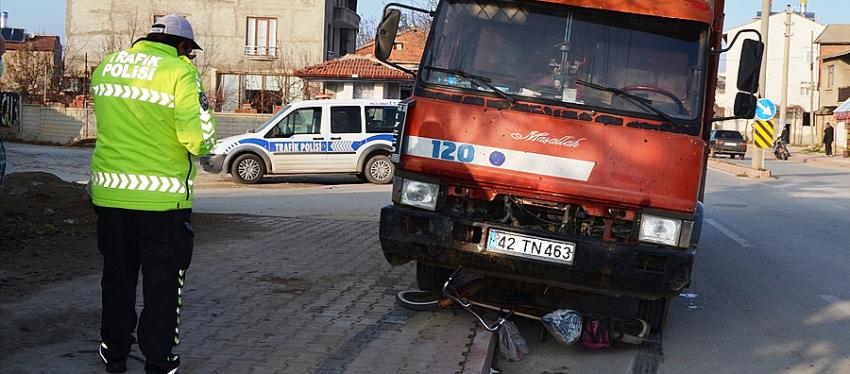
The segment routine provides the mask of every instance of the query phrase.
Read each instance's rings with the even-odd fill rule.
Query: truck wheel
[[[418,289],[425,291],[441,291],[446,280],[452,274],[452,270],[426,264],[420,261],[417,261],[416,276]]]
[[[394,166],[388,156],[383,154],[378,154],[373,156],[365,163],[363,173],[368,181],[374,184],[386,184],[392,182],[394,171]]]
[[[644,320],[650,324],[653,332],[661,332],[665,326],[670,303],[671,303],[671,298],[666,297],[654,300],[639,300],[637,317]]]
[[[265,166],[263,161],[259,156],[249,153],[247,153],[240,156],[233,162],[231,172],[232,178],[237,182],[243,184],[256,184],[261,180],[265,173]]]

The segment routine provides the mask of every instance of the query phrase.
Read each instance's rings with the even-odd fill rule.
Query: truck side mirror
[[[741,50],[739,71],[737,79],[737,86],[738,92],[736,96],[733,111],[735,116],[729,117],[718,117],[712,118],[712,122],[734,119],[751,119],[755,117],[755,112],[757,104],[757,98],[753,95],[759,91],[759,81],[763,55],[764,51],[764,45],[761,41],[761,35],[757,30],[749,29],[738,31],[733,39],[727,48],[712,52],[719,54],[729,51],[734,45],[741,34],[746,33],[753,33],[758,36],[758,40],[744,39]]]
[[[756,106],[757,104],[757,98],[753,95],[749,93],[745,92],[739,92],[736,96],[734,106],[734,116],[738,118],[747,119],[751,119],[755,117]]]
[[[401,17],[401,12],[399,9],[387,8],[379,25],[375,39],[375,48],[374,53],[377,59],[384,62],[388,60],[392,52],[395,42]]]
[[[753,94],[759,91],[759,80],[763,54],[764,50],[764,43],[750,39],[745,39],[743,43],[741,51],[741,57],[737,81],[737,89],[741,91]],[[737,106],[737,96],[736,98],[736,108]]]

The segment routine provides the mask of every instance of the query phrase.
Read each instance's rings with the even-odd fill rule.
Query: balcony
[[[278,49],[277,47],[259,46],[245,46],[244,53],[245,57],[250,59],[263,60],[271,60],[277,58]]]
[[[337,28],[354,29],[358,29],[360,22],[360,16],[353,10],[346,7],[342,6],[341,7],[339,3],[334,6],[333,11],[331,22],[333,26]]]

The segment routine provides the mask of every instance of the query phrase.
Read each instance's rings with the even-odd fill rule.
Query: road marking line
[[[745,239],[737,234],[735,232],[710,218],[706,218],[704,221],[718,230],[730,238],[735,241],[740,245],[745,248],[755,248],[755,246]]]
[[[834,206],[837,208],[843,210],[850,210],[850,209],[847,208],[842,206]]]
[[[839,309],[848,317],[850,317],[850,302],[844,301],[832,295],[820,295],[821,299],[822,298],[833,306]]]

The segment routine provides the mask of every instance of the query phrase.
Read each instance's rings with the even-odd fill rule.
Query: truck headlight
[[[439,185],[432,183],[422,182],[410,179],[403,179],[400,197],[400,203],[406,205],[433,211],[436,210],[437,203],[439,195]]]
[[[667,245],[672,246],[679,246],[680,238],[683,222],[681,219],[668,218],[644,214],[641,219],[639,238],[640,241]]]

